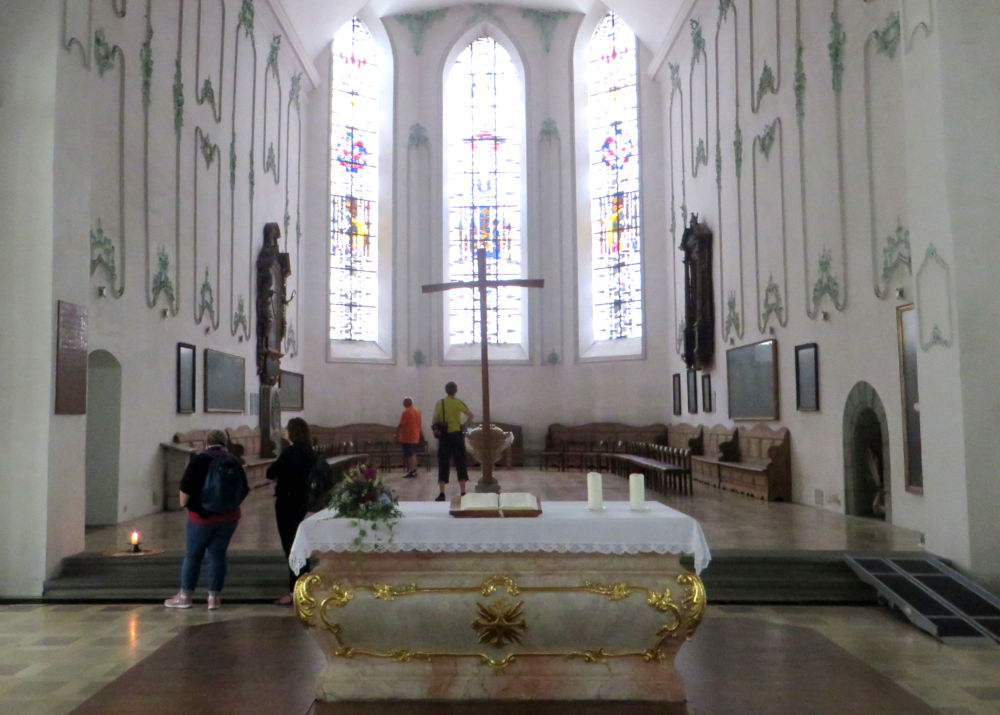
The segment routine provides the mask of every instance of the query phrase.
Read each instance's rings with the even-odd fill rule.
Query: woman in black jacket
[[[296,417],[289,420],[287,427],[288,437],[291,444],[282,451],[277,459],[267,470],[267,478],[275,482],[275,511],[278,530],[283,550],[287,561],[299,525],[307,515],[308,489],[308,478],[316,459],[315,453],[312,446],[308,424],[301,418]],[[276,602],[281,605],[289,605],[292,601],[291,593],[298,575],[289,569],[289,592],[282,595]]]

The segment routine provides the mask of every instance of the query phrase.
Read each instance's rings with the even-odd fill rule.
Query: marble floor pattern
[[[1000,713],[1000,648],[993,646],[945,645],[911,626],[897,615],[880,607],[759,606],[708,606],[705,635],[726,626],[733,632],[765,633],[768,666],[779,682],[807,685],[813,699],[832,687],[829,712],[864,712],[850,707],[851,692],[844,692],[832,661],[828,677],[823,676],[824,653],[841,654],[929,707],[887,703],[865,712],[906,713],[936,711],[953,715]],[[174,649],[200,627],[234,621],[233,626],[263,618],[295,620],[291,609],[276,606],[226,603],[221,610],[208,612],[203,606],[175,612],[156,605],[0,603],[0,713],[37,713],[100,712],[101,697],[121,691],[131,669],[167,646]],[[831,549],[875,552],[918,549],[919,533],[797,504],[764,503],[697,485],[692,496],[647,495],[700,519],[712,549]],[[593,703],[561,707],[558,712],[587,713],[814,713],[779,695],[761,700],[758,693],[777,684],[747,682],[736,675],[724,680],[725,698],[713,693],[712,681],[699,671],[700,663],[712,661],[710,638],[702,645],[696,639],[682,650],[678,662],[689,684],[689,703],[679,709]],[[183,548],[183,517],[181,513],[149,515],[118,526],[87,530],[87,550],[119,550],[133,527],[141,529],[146,546],[171,550]],[[467,712],[461,706],[352,704],[302,707],[283,700],[279,688],[268,697],[241,699],[238,693],[225,708],[208,708],[199,712],[449,713]],[[584,500],[585,475],[522,469],[497,473],[507,491],[531,490],[545,500]],[[232,549],[278,549],[269,491],[261,488],[249,497]],[[140,708],[116,708],[114,712],[176,712],[170,696],[180,687],[198,682],[183,669],[198,667],[198,653],[185,653],[185,665],[166,670]],[[416,480],[404,480],[398,471],[388,477],[402,500],[431,499],[437,492],[434,476],[424,473]],[[629,492],[625,480],[606,475],[605,498],[626,500]],[[478,713],[543,713],[547,710],[513,705]],[[810,650],[791,634],[805,632],[825,647]],[[723,656],[735,647],[754,653],[754,642],[723,642]],[[740,706],[741,698],[757,703],[752,710]],[[230,652],[225,659],[240,662],[241,652]]]

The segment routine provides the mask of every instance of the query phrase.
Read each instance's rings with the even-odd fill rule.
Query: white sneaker
[[[171,608],[186,609],[191,607],[192,603],[190,594],[180,591],[174,597],[164,600],[164,607]]]
[[[215,610],[221,608],[221,597],[217,594],[209,593],[207,601],[207,610]]]

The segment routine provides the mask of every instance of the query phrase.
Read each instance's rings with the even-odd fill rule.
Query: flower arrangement
[[[370,532],[375,542],[379,542],[380,529],[387,535],[386,542],[391,542],[393,529],[402,514],[398,507],[398,499],[384,484],[375,467],[362,466],[346,471],[343,478],[332,490],[328,507],[334,510],[337,517],[353,519],[352,526],[358,527],[358,533],[352,543],[358,551],[376,549],[376,543],[366,548],[365,541]]]

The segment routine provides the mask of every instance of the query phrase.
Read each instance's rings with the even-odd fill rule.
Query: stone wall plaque
[[[86,414],[87,363],[88,349],[87,324],[87,308],[82,306],[58,300],[57,320],[55,414]]]

